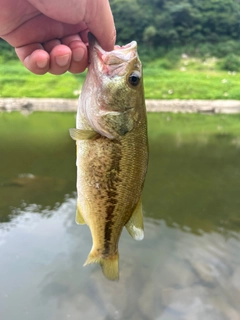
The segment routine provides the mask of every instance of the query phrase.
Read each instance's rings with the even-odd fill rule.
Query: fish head
[[[137,43],[134,41],[124,46],[115,46],[113,51],[107,52],[100,47],[93,35],[89,34],[89,56],[90,62],[86,80],[83,87],[79,105],[82,113],[92,129],[102,135],[111,139],[120,138],[132,130],[141,123],[141,118],[146,114],[145,107],[142,71],[142,65],[137,52]]]

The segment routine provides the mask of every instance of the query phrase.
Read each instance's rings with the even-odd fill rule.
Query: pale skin
[[[116,36],[113,17],[108,0],[0,0],[0,37],[2,38],[15,48],[17,56],[27,69],[36,74],[44,74],[48,72],[57,75],[69,71],[73,73],[79,73],[85,70],[88,64],[87,43],[87,32],[92,32],[97,39],[102,48],[108,51],[113,50],[115,42]]]

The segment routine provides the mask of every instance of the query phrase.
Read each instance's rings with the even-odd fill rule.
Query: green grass
[[[84,80],[86,74],[76,75],[68,73],[59,76],[55,76],[50,74],[42,75],[37,75],[33,74],[27,70],[17,61],[12,61],[8,64],[0,64],[0,97],[30,97],[43,98],[41,97],[50,98],[75,98],[79,95],[79,91]]]
[[[205,71],[199,71],[191,70],[182,72],[177,70],[162,70],[147,68],[144,73],[145,81],[145,97],[148,99],[240,99],[240,75],[230,76],[227,72]]]
[[[180,59],[173,69],[168,70],[160,67],[163,59],[159,59],[148,64],[144,68],[145,93],[146,99],[240,99],[240,73],[224,71],[218,69],[219,60],[215,58],[209,58],[204,60],[193,58],[187,58],[183,59]]]
[[[220,61],[212,57],[204,60],[189,57],[171,62],[167,56],[144,64],[144,73],[145,95],[146,99],[240,99],[240,73],[224,71],[219,70]],[[20,62],[16,60],[11,60],[7,62],[0,57],[0,97],[34,97],[39,98],[43,97],[50,98],[77,98],[85,77],[85,73],[78,75],[74,75],[69,73],[59,76],[48,74],[41,76],[32,74],[22,66]]]

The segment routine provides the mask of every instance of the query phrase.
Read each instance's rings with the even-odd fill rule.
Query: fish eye
[[[131,74],[128,79],[129,84],[133,86],[137,86],[140,82],[140,75],[137,73],[135,72]]]

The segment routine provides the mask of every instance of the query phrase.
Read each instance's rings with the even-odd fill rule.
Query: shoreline
[[[221,114],[236,114],[240,113],[240,100],[182,100],[174,99],[172,100],[146,100],[146,106],[148,112],[162,112],[185,113],[198,113]],[[29,113],[36,111],[55,112],[77,112],[77,99],[69,99],[47,98],[0,98],[0,112],[8,112],[17,111]]]

